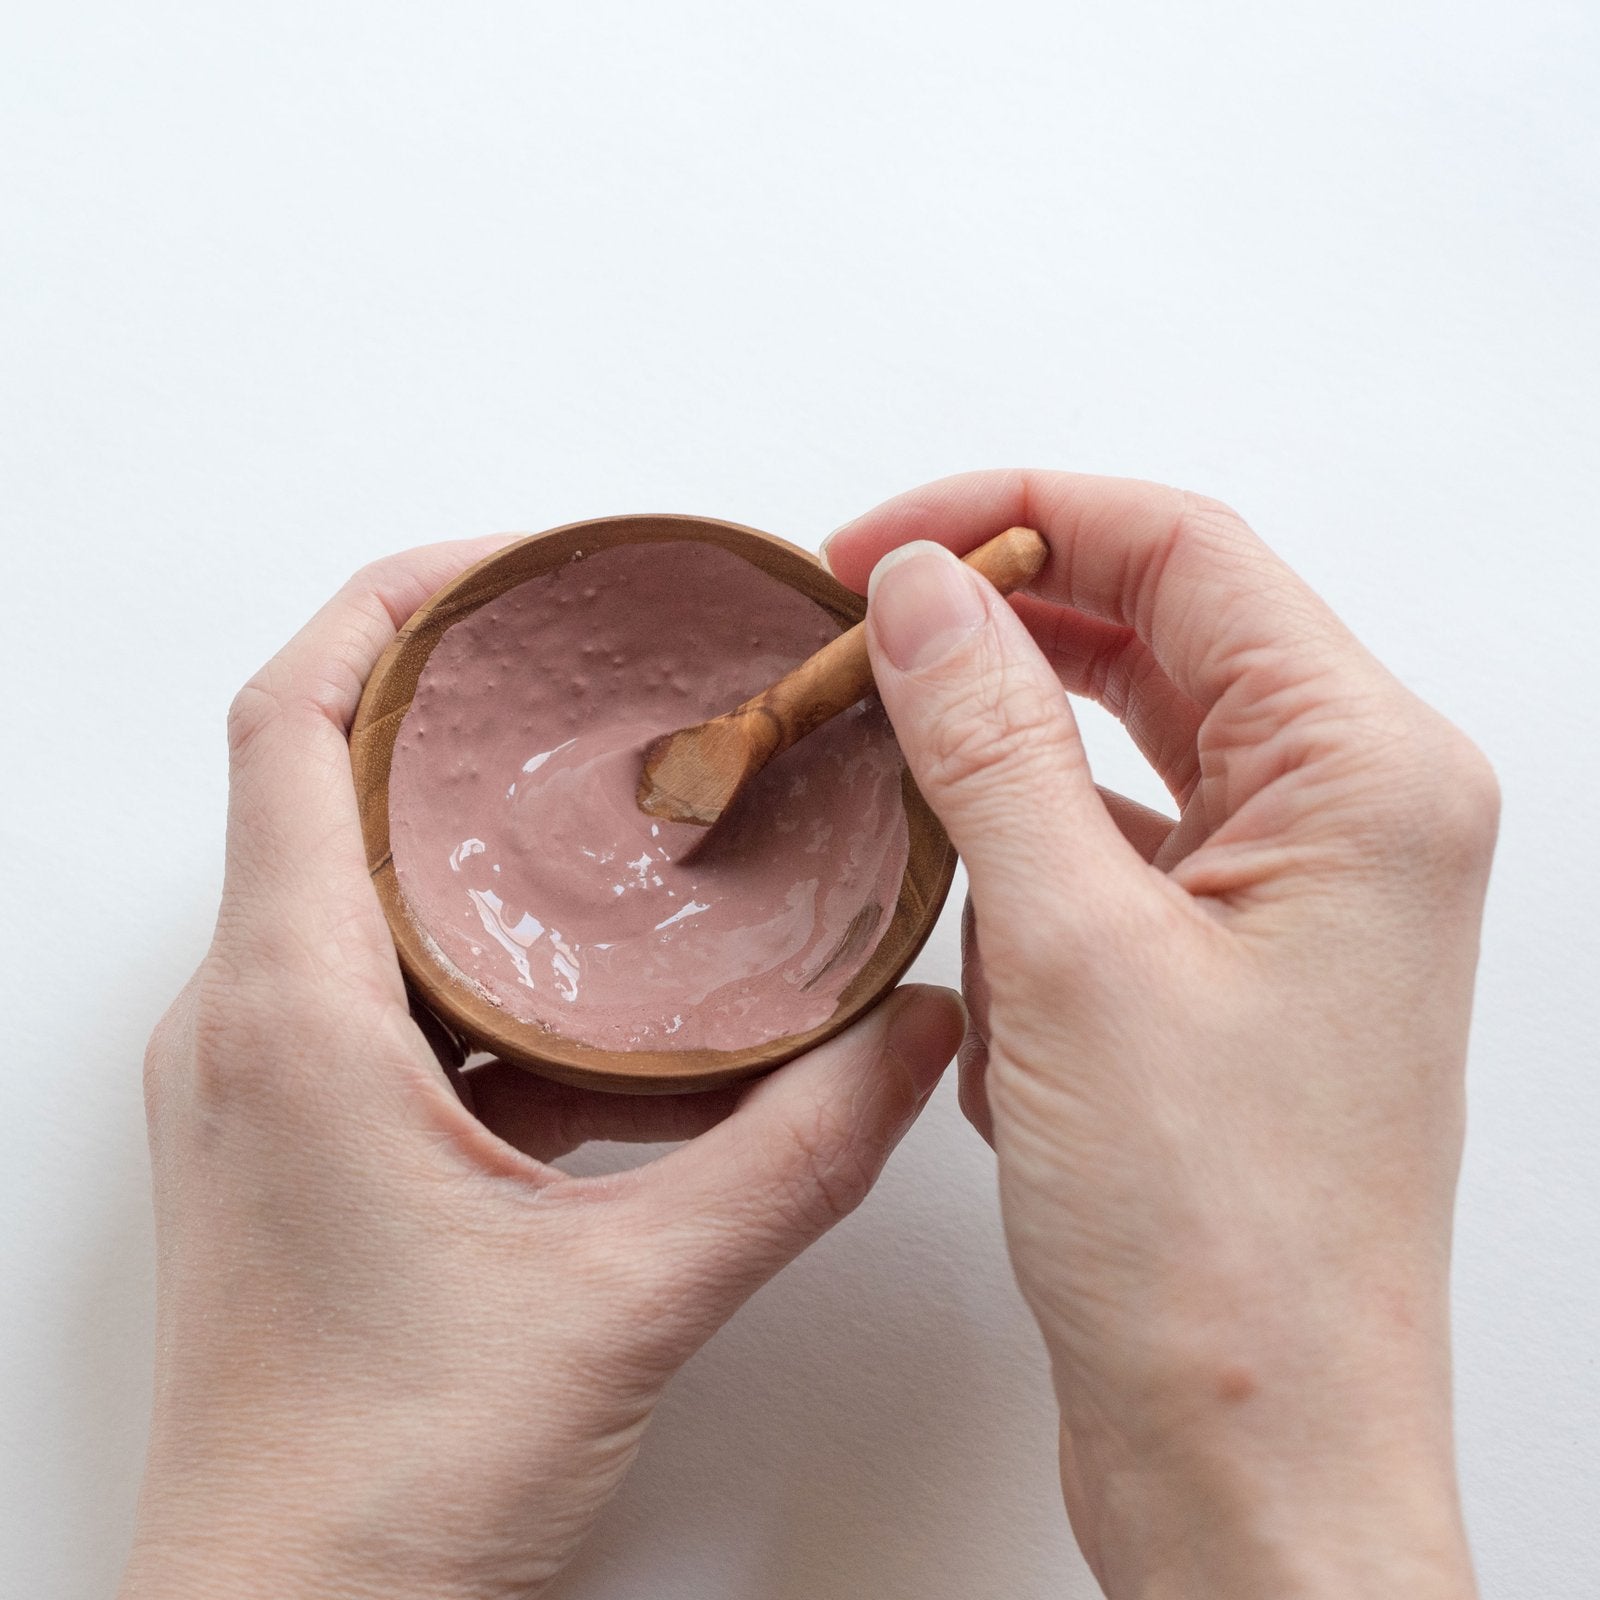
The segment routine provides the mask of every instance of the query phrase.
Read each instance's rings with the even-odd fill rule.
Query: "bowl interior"
[[[955,849],[907,773],[901,794],[908,828],[908,859],[891,919],[865,964],[842,994],[832,1015],[817,1027],[742,1050],[603,1050],[513,1017],[456,979],[433,958],[401,895],[389,845],[389,767],[396,737],[431,652],[452,624],[509,589],[594,551],[610,547],[682,540],[716,543],[812,599],[837,619],[842,629],[862,619],[866,602],[833,579],[810,553],[770,535],[734,524],[687,516],[645,515],[602,519],[573,524],[515,542],[471,568],[431,598],[403,627],[373,669],[351,730],[350,749],[369,867],[408,981],[430,1010],[471,1045],[538,1073],[586,1087],[632,1092],[675,1092],[711,1088],[768,1070],[831,1036],[867,1010],[896,983],[930,934],[951,885]]]

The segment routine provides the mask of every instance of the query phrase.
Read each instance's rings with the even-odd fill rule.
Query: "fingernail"
[[[966,1021],[965,1005],[954,991],[934,986],[911,985],[901,989],[896,996],[896,1008],[889,1021],[890,1047],[910,1077],[918,1106],[931,1095],[964,1036]]]
[[[832,573],[828,552],[829,546],[842,528],[835,530],[824,538],[818,550],[818,558],[824,569]]]
[[[983,625],[987,617],[987,602],[975,574],[942,546],[926,541],[914,541],[889,552],[874,567],[868,585],[869,621],[878,642],[893,666],[904,672],[921,672],[937,665]]]

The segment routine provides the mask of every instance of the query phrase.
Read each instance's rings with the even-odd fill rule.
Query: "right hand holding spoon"
[[[1404,689],[1232,512],[1214,502],[1156,485],[1055,473],[999,472],[953,477],[898,498],[841,529],[826,548],[835,575],[870,594],[868,633],[877,685],[918,784],[959,848],[970,874],[965,971],[973,1026],[962,1052],[963,1107],[997,1150],[1006,1232],[1020,1282],[1045,1334],[1060,1403],[1063,1489],[1079,1544],[1110,1597],[1469,1596],[1474,1592],[1453,1468],[1447,1287],[1452,1207],[1463,1129],[1463,1066],[1481,911],[1499,810],[1493,773],[1466,737]],[[1174,794],[1177,823],[1094,787],[1063,685],[1116,713]],[[1032,592],[1008,604],[955,558],[1012,523],[1039,528],[1052,553]]]

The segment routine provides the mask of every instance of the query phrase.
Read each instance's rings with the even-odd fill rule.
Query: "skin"
[[[145,1066],[158,1241],[157,1385],[149,1456],[124,1596],[518,1597],[536,1594],[567,1559],[626,1470],[664,1383],[754,1290],[859,1202],[956,1050],[965,1021],[956,995],[908,985],[844,1035],[742,1093],[633,1098],[568,1090],[495,1062],[464,1074],[449,1039],[415,1020],[366,870],[345,740],[365,676],[397,626],[433,591],[495,546],[481,542],[415,551],[362,572],[241,692],[230,714],[230,810],[224,895],[211,950],[152,1038]],[[591,1138],[690,1142],[622,1175],[575,1179],[545,1164]]]
[[[893,501],[835,534],[826,555],[843,582],[869,590],[869,639],[881,694],[913,771],[969,866],[961,1101],[996,1153],[1007,1241],[1054,1366],[1066,1510],[1105,1593],[1121,1597],[1472,1596],[1452,1460],[1447,1299],[1451,1209],[1462,1135],[1464,1054],[1479,919],[1498,812],[1493,775],[1470,742],[1401,687],[1225,506],[1158,485],[1012,471],[949,479]],[[756,1287],[859,1201],[961,1038],[962,1011],[945,991],[906,988],[844,1037],[740,1095],[637,1101],[560,1090],[495,1063],[472,1072],[413,1019],[363,863],[343,741],[362,680],[398,621],[488,545],[419,551],[361,574],[241,695],[233,711],[228,872],[213,949],[154,1035],[146,1065],[158,1222],[158,1383],[150,1457],[125,1595],[534,1595],[566,1559],[621,1476],[666,1379]],[[1115,711],[1172,790],[1176,822],[1094,788],[1062,685]],[[1033,593],[1008,604],[952,557],[1017,522],[1045,532],[1053,554]],[[632,1174],[575,1181],[542,1164],[589,1137],[690,1140]]]
[[[1447,1296],[1452,1207],[1463,1131],[1463,1067],[1480,917],[1499,810],[1493,773],[1467,738],[1405,690],[1227,507],[1155,484],[1012,471],[951,478],[893,501],[835,535],[827,555],[844,582],[871,589],[869,639],[880,693],[918,781],[970,870],[965,982],[974,1025],[962,1054],[963,1104],[996,1149],[1008,1245],[1054,1363],[1065,1499],[1079,1543],[1109,1596],[1468,1596],[1474,1592],[1453,1470]],[[1095,790],[1062,686],[1097,699],[1120,718],[1173,794],[1176,822]],[[1019,522],[1048,535],[1051,561],[1015,613],[952,556]]]

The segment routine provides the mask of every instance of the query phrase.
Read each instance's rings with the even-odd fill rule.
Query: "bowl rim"
[[[605,548],[682,541],[718,544],[812,599],[846,628],[865,616],[865,599],[839,583],[811,552],[769,533],[736,523],[685,514],[641,513],[587,519],[518,538],[465,570],[418,607],[378,658],[364,687],[348,740],[368,867],[411,994],[469,1050],[483,1050],[540,1075],[582,1087],[633,1093],[685,1092],[715,1088],[763,1073],[831,1038],[877,1004],[899,981],[933,931],[953,881],[957,853],[907,770],[901,790],[909,834],[907,863],[890,921],[828,1019],[811,1029],[741,1050],[605,1050],[516,1018],[453,975],[428,947],[433,943],[410,913],[398,884],[389,838],[389,769],[396,737],[426,662],[450,626],[511,588]]]

